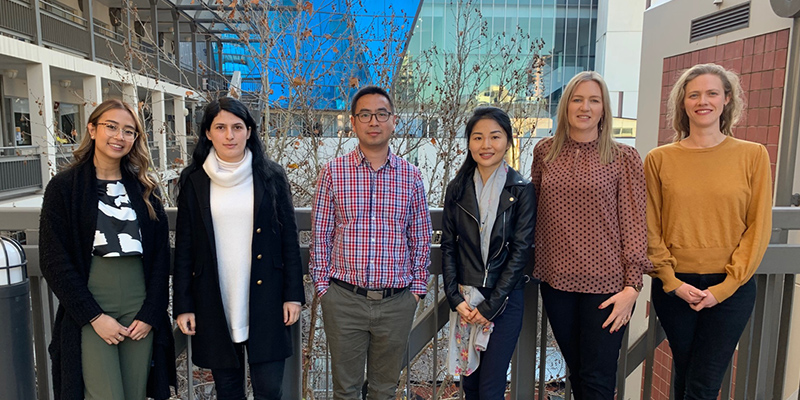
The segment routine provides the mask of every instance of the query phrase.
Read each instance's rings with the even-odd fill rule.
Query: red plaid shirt
[[[332,278],[370,289],[411,287],[413,294],[422,295],[426,294],[432,228],[421,174],[417,168],[390,152],[386,163],[376,171],[372,169],[360,149],[356,149],[349,154],[336,158],[324,167],[319,177],[313,208],[310,272],[320,297],[326,292]]]

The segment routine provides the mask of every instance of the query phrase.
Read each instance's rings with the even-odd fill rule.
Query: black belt
[[[391,288],[372,290],[353,285],[335,278],[330,278],[330,281],[345,289],[354,293],[365,297],[370,300],[380,300],[400,293],[408,289],[408,287],[400,288]]]

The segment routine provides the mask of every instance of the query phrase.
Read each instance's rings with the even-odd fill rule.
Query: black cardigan
[[[45,192],[40,219],[40,262],[42,274],[60,301],[49,349],[53,365],[52,375],[56,400],[84,399],[81,357],[81,327],[103,311],[87,288],[98,209],[97,180],[94,166],[91,161],[62,172],[51,179]],[[143,261],[146,290],[145,300],[135,318],[152,326],[154,335],[153,362],[148,382],[148,395],[158,400],[170,397],[170,385],[175,386],[174,346],[168,312],[169,291],[169,230],[167,216],[160,201],[151,195],[150,200],[156,211],[158,221],[151,220],[142,196],[143,190],[137,178],[123,171],[123,183],[137,216],[142,236]]]

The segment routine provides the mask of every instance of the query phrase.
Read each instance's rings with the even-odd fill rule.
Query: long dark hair
[[[466,124],[465,131],[465,136],[468,147],[471,134],[475,125],[479,120],[490,119],[496,122],[503,130],[507,136],[508,142],[513,148],[513,138],[511,122],[510,118],[506,112],[501,109],[494,107],[482,107],[474,110],[473,114]],[[471,153],[467,150],[464,162],[458,171],[455,177],[450,184],[454,194],[453,200],[458,201],[463,197],[465,189],[471,186],[474,173],[477,164]]]
[[[277,190],[276,185],[284,186],[286,193],[290,193],[290,186],[283,170],[278,164],[268,159],[258,131],[257,123],[250,113],[248,108],[240,101],[230,97],[223,97],[209,103],[204,110],[204,115],[199,127],[197,144],[193,153],[191,162],[181,173],[179,184],[179,192],[192,173],[202,168],[205,161],[208,156],[213,145],[212,141],[207,137],[207,133],[210,129],[215,118],[223,110],[231,113],[243,120],[250,133],[250,137],[246,140],[246,146],[252,154],[252,166],[254,178],[266,183],[266,189],[273,202],[273,209],[277,212],[275,205]],[[274,178],[276,182],[268,182]]]

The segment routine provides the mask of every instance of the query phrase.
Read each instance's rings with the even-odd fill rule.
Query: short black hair
[[[391,108],[390,112],[394,112],[394,103],[392,98],[387,91],[380,87],[371,85],[359,89],[353,97],[351,103],[351,115],[355,116],[356,112],[355,107],[356,109],[357,102],[360,98],[366,95],[375,94],[381,95],[387,99]]]

